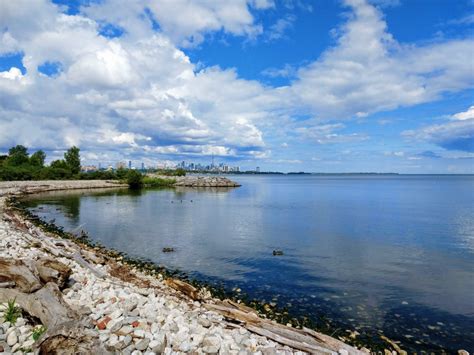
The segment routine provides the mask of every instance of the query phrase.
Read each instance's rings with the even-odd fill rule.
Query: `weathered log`
[[[248,330],[259,335],[264,336],[277,342],[281,344],[289,346],[295,349],[301,350],[313,354],[332,354],[336,355],[338,353],[333,351],[315,344],[310,344],[281,336],[268,330],[249,324],[245,326]]]
[[[39,275],[40,279],[43,283],[53,282],[57,284],[60,289],[64,288],[64,287],[70,276],[72,272],[70,267],[56,260],[48,258],[44,258],[37,261],[35,265]]]
[[[62,323],[54,328],[50,328],[37,342],[33,350],[39,350],[39,354],[71,354],[113,354],[107,350],[99,340],[96,333],[92,329],[88,329],[85,324],[72,321]]]
[[[72,256],[72,259],[85,268],[89,270],[97,277],[102,279],[106,278],[106,274],[103,272],[99,270],[82,258],[82,257],[79,252],[75,252]]]
[[[33,293],[24,293],[17,289],[0,289],[0,302],[7,302],[14,299],[17,305],[31,315],[37,318],[48,328],[53,327],[61,323],[78,319],[78,315],[67,305],[63,299],[62,294],[56,284],[51,282],[46,284],[43,288]]]
[[[215,304],[204,304],[205,308],[220,313],[227,319],[240,322],[242,326],[252,332],[266,337],[284,345],[310,353],[325,354],[335,354],[342,349],[346,350],[349,355],[359,355],[364,353],[355,348],[341,342],[331,337],[306,328],[302,329],[291,328],[258,316],[253,309],[229,300],[225,300]]]
[[[199,294],[199,290],[193,286],[187,283],[180,280],[170,278],[165,280],[165,284],[174,289],[179,291],[183,293],[189,297],[194,300],[199,300],[200,298]]]
[[[12,259],[0,258],[0,282],[14,282],[17,289],[23,292],[30,293],[35,291],[41,288],[41,284],[40,281],[28,267],[21,261]]]

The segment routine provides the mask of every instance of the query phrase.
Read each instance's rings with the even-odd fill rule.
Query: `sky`
[[[70,0],[0,0],[0,154],[17,144],[28,146],[30,153],[42,148],[50,160],[62,157],[65,150],[73,145],[81,147],[82,164],[106,165],[131,160],[137,167],[143,162],[148,166],[183,161],[201,163],[220,162],[247,169],[259,168],[269,171],[441,173],[474,173],[474,0]]]

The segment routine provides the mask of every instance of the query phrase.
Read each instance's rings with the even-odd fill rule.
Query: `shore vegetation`
[[[64,159],[53,160],[49,165],[45,165],[46,155],[44,151],[39,150],[30,155],[26,146],[18,145],[9,149],[8,154],[4,155],[0,155],[0,181],[54,180],[118,180],[129,184],[130,188],[171,186],[177,181],[171,177],[187,175],[185,169],[166,169],[152,170],[162,176],[168,176],[171,178],[158,178],[145,176],[142,172],[136,170],[121,168],[113,170],[100,170],[88,172],[81,172],[80,148],[74,146],[68,149],[64,154]]]

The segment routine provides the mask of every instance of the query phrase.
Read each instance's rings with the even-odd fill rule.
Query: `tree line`
[[[175,180],[169,179],[146,178],[143,174],[138,171],[121,168],[114,170],[104,170],[89,172],[81,172],[80,148],[74,146],[68,149],[64,154],[64,158],[52,161],[49,166],[45,165],[46,155],[44,151],[39,150],[30,155],[27,148],[22,145],[17,145],[9,149],[8,155],[0,155],[0,181],[42,180],[67,180],[71,179],[80,180],[118,180],[127,182],[132,186],[139,186],[143,185],[154,186],[168,186]],[[187,173],[182,169],[170,170],[163,170],[149,169],[148,171],[167,176],[183,176]]]
[[[0,181],[31,180],[57,180],[78,179],[82,180],[97,179],[125,179],[127,172],[125,169],[119,169],[115,171],[98,171],[89,173],[81,172],[80,149],[75,146],[68,149],[64,154],[64,158],[52,161],[49,165],[45,165],[46,155],[44,151],[39,150],[30,155],[27,148],[22,145],[18,145],[9,149],[8,155],[0,155]]]

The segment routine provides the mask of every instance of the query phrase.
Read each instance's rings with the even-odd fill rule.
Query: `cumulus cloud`
[[[92,4],[83,11],[93,18],[103,21],[117,23],[127,31],[133,32],[142,25],[135,20],[146,14],[149,21],[155,23],[162,33],[169,37],[175,43],[180,46],[186,47],[198,45],[204,40],[206,35],[216,31],[220,31],[237,36],[244,36],[254,38],[263,32],[262,25],[256,22],[250,9],[262,10],[274,7],[273,1],[265,0],[244,0],[222,1],[194,0],[161,0],[143,1],[125,5],[128,12],[123,11],[123,1],[117,0],[110,0],[104,3]]]
[[[458,113],[451,116],[450,122],[426,126],[417,130],[408,130],[403,132],[404,136],[409,138],[426,141],[437,145],[445,149],[469,152],[474,152],[474,111],[472,105],[467,111]]]
[[[323,119],[334,120],[365,116],[373,112],[435,100],[445,92],[456,92],[472,85],[473,73],[468,59],[472,54],[473,40],[457,40],[420,46],[400,44],[389,34],[380,9],[362,0],[346,0],[351,15],[338,33],[336,43],[313,62],[300,68],[285,66],[283,71],[267,71],[268,76],[286,75],[294,78],[289,86],[269,87],[259,82],[240,78],[235,69],[203,68],[191,62],[183,48],[201,43],[209,34],[220,32],[245,38],[259,36],[264,30],[253,14],[276,6],[272,0],[209,1],[205,0],[147,0],[128,2],[113,0],[93,2],[74,15],[63,13],[64,9],[47,1],[0,1],[0,55],[20,53],[26,74],[14,66],[0,73],[0,148],[4,150],[15,143],[58,152],[73,144],[85,147],[84,156],[105,159],[138,156],[151,160],[158,157],[214,155],[236,158],[268,158],[271,153],[264,140],[279,129],[316,144],[359,142],[369,138],[363,133],[348,133],[343,123],[321,123]],[[473,149],[466,138],[472,138],[472,106],[469,111],[455,115],[442,127],[426,127],[424,132],[407,133],[452,148],[455,144],[446,139],[465,139],[465,150]],[[55,63],[60,70],[51,76],[41,74],[39,68],[46,63]],[[282,35],[294,19],[286,17],[287,23],[281,23],[268,33]],[[121,28],[120,34],[111,36],[103,28]],[[317,120],[297,121],[300,114],[317,118]],[[287,6],[300,6],[298,1],[287,1]]]
[[[474,43],[472,39],[450,41],[443,43],[435,43],[423,46],[404,45],[396,41],[388,31],[381,11],[364,0],[346,0],[345,2],[352,10],[349,21],[338,30],[337,43],[317,60],[299,70],[297,80],[293,83],[292,90],[301,102],[322,118],[345,118],[365,116],[371,113],[436,100],[443,92],[454,92],[471,87],[474,83],[474,73],[472,69],[472,50]]]

